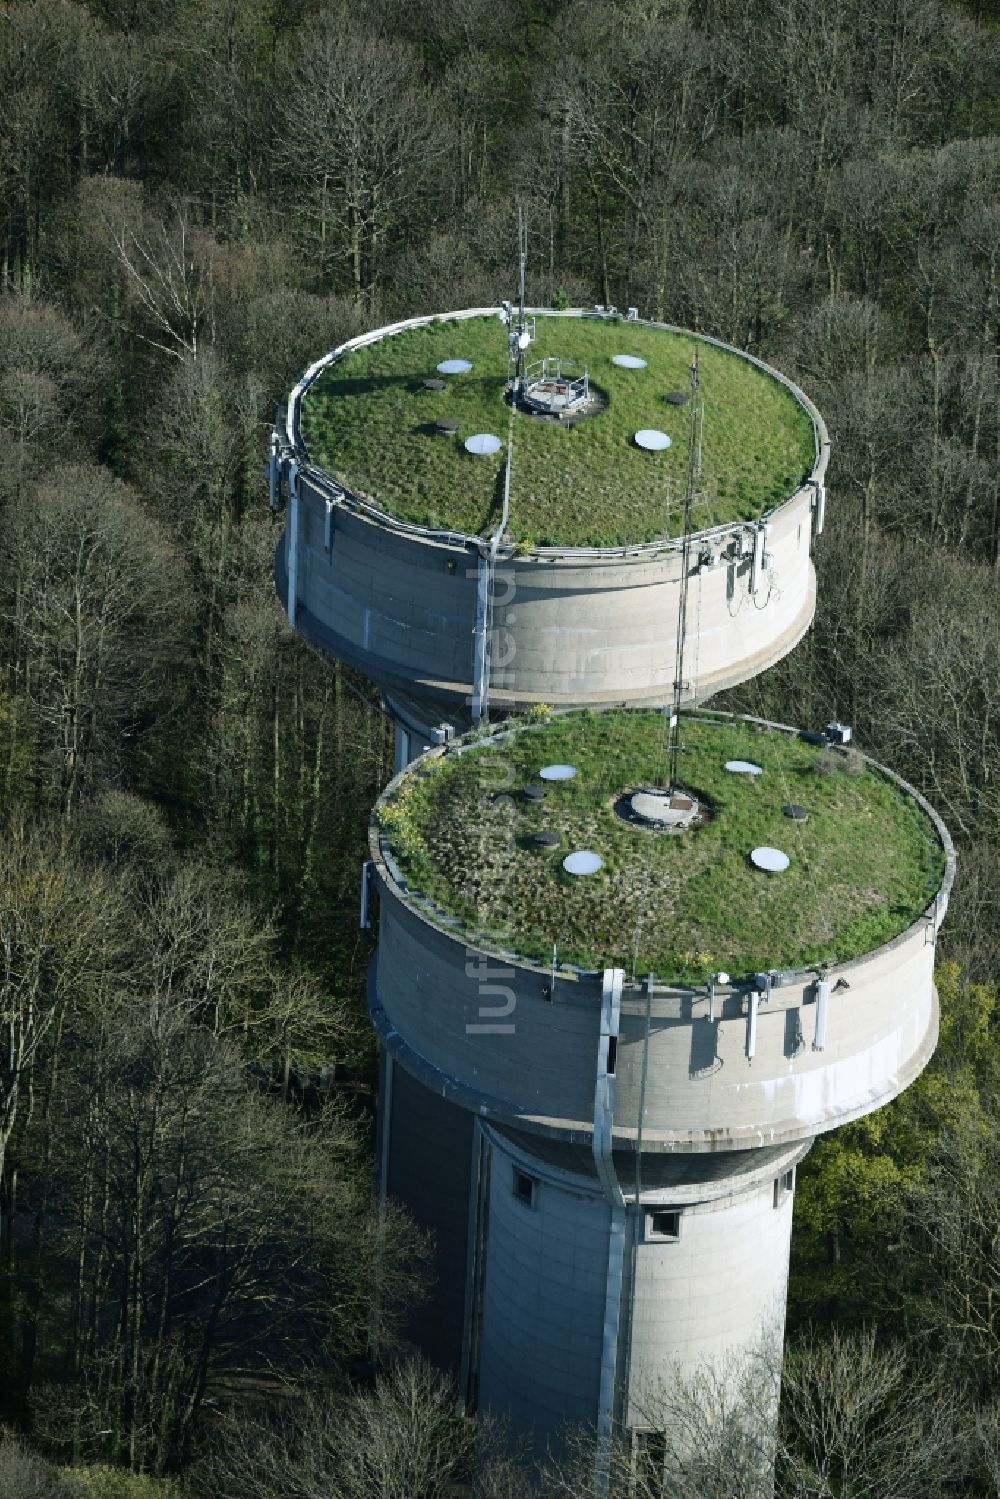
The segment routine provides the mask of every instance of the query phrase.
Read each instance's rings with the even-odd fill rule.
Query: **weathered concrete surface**
[[[458,1376],[465,1314],[465,1286],[473,1116],[422,1085],[401,1067],[394,1068],[390,1106],[380,1123],[387,1132],[387,1195],[404,1206],[418,1226],[434,1236],[427,1298],[410,1311],[403,1331],[436,1365]]]
[[[567,1420],[593,1424],[598,1406],[610,1216],[609,1207],[593,1185],[576,1190],[551,1178],[531,1157],[505,1149],[503,1139],[494,1135],[491,1161],[487,1241],[480,1336],[478,1407],[506,1418],[518,1437],[531,1439],[540,1452]],[[539,1180],[532,1206],[525,1205],[514,1192],[513,1172],[515,1163]]]
[[[795,1140],[837,1127],[888,1102],[918,1075],[934,1050],[938,1024],[930,921],[921,919],[895,942],[833,970],[832,981],[847,986],[832,995],[826,1048],[814,1051],[815,980],[810,977],[776,990],[759,1010],[756,1051],[752,1061],[745,1056],[748,1000],[744,992],[717,995],[717,1019],[708,1020],[708,997],[655,991],[650,1006],[649,1052],[645,1056],[645,995],[626,988],[622,1006],[615,1136],[624,1145],[636,1138],[644,1061],[646,1081],[643,1139],[645,1148],[696,1151],[743,1149]],[[558,978],[555,1003],[544,997],[550,979],[544,970],[485,954],[481,971],[476,951],[417,911],[380,867],[381,913],[376,998],[386,1043],[430,1085],[487,1116],[550,1132],[586,1135],[590,1128],[600,1005],[598,977]],[[490,987],[480,988],[480,970]]]
[[[334,505],[327,520],[327,497],[308,473],[300,479],[296,627],[316,645],[392,690],[436,700],[446,711],[461,715],[472,695],[479,561],[473,549],[394,531],[365,515]],[[491,709],[499,715],[541,701],[557,707],[619,703],[663,703],[672,696],[681,574],[681,553],[666,547],[659,552],[592,556],[569,549],[557,556],[499,558],[494,589],[494,656],[489,693]],[[740,550],[749,528],[737,525],[711,541],[717,564],[700,571],[696,545],[689,586],[685,702],[700,701],[771,666],[794,647],[811,624],[815,607],[815,577],[810,555],[813,493],[807,486],[771,515],[767,549],[774,561],[755,594],[751,594],[752,554]],[[276,556],[276,588],[287,612],[290,530],[286,530]]]
[[[291,526],[279,544],[275,570],[278,592],[303,635],[388,689],[434,702],[433,723],[443,703],[461,723],[473,689],[477,582],[487,545],[484,539],[407,525],[344,489],[310,461],[299,431],[299,404],[312,379],[345,352],[431,319],[420,318],[363,335],[318,360],[294,389],[277,439],[283,462],[297,464],[298,524],[296,567],[290,568]],[[501,542],[492,588],[494,633],[488,699],[497,714],[539,702],[560,706],[633,702],[662,703],[672,697],[681,567],[679,543],[650,543],[627,548],[539,548],[516,553]],[[685,701],[695,702],[764,670],[793,648],[813,619],[816,590],[809,545],[820,520],[829,443],[823,419],[801,391],[776,371],[751,359],[767,376],[787,387],[813,421],[817,461],[802,488],[762,518],[769,568],[754,575],[752,560],[755,523],[734,522],[700,534],[692,550],[688,625],[691,646],[685,662]],[[287,595],[290,571],[297,577],[294,610]],[[449,317],[481,316],[500,309],[469,309]]]
[[[624,1179],[627,1229],[619,1298],[619,1334],[615,1350],[616,1415],[634,1430],[657,1425],[658,1397],[677,1380],[697,1382],[709,1364],[719,1369],[780,1349],[786,1298],[795,1166],[809,1148],[809,1141],[776,1153],[750,1152],[721,1176],[709,1175],[703,1188],[690,1179],[681,1197],[675,1184],[663,1182],[644,1191],[640,1204]],[[597,1409],[611,1232],[611,1207],[594,1175],[533,1151],[527,1138],[488,1125],[485,1131],[491,1155],[479,1370],[479,1405],[505,1417],[538,1452],[560,1437],[565,1420],[592,1422]],[[679,1231],[676,1241],[655,1238],[648,1215],[654,1208],[677,1210]],[[535,1183],[530,1205],[515,1192],[515,1170],[528,1175]],[[699,1158],[709,1168],[716,1158]]]

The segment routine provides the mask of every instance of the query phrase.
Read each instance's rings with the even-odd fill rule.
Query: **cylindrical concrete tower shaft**
[[[623,1190],[621,1233],[616,1242],[612,1209],[585,1146],[569,1147],[489,1124],[425,1087],[388,1052],[383,1069],[381,1120],[386,1190],[436,1235],[435,1281],[430,1298],[411,1321],[410,1334],[430,1358],[457,1376],[466,1408],[497,1412],[540,1453],[570,1421],[593,1425],[602,1409],[602,1366],[608,1370],[612,1418],[639,1432],[654,1427],[658,1397],[675,1378],[696,1380],[709,1363],[719,1368],[759,1352],[779,1361],[786,1298],[795,1166],[811,1143],[710,1156],[646,1155],[641,1195],[636,1193],[636,1158],[622,1151],[618,1162]],[[609,1296],[617,1312],[608,1326]]]
[[[529,1138],[480,1126],[489,1151],[489,1248],[483,1271],[478,1400],[486,1408],[505,1412],[520,1430],[545,1441],[568,1419],[592,1424],[600,1404],[602,1361],[614,1354],[615,1417],[637,1430],[652,1426],[663,1387],[678,1377],[695,1380],[710,1362],[723,1365],[760,1346],[777,1355],[783,1333],[795,1164],[808,1146],[713,1157],[702,1181],[680,1157],[649,1158],[640,1200],[627,1182],[620,1261],[608,1262],[613,1235],[612,1206],[577,1151],[548,1149],[537,1155]],[[615,1349],[605,1345],[609,1275],[620,1280],[620,1308]]]

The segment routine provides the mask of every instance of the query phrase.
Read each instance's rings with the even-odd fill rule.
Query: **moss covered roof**
[[[694,513],[695,529],[757,517],[789,496],[813,467],[814,442],[810,417],[786,387],[739,356],[679,332],[613,319],[540,316],[528,361],[555,355],[587,368],[602,409],[570,426],[518,412],[515,427],[509,534],[525,543],[563,545],[626,545],[679,534],[688,450],[689,407],[666,401],[667,394],[688,391],[691,356],[698,351],[704,423],[701,445],[703,466]],[[409,522],[481,535],[491,532],[499,518],[510,409],[505,397],[509,372],[505,329],[496,316],[435,320],[347,352],[327,367],[303,394],[299,429],[312,459],[353,492]],[[467,436],[489,431],[503,441],[498,454],[474,457],[463,448]],[[671,437],[670,449],[655,454],[636,447],[633,434],[643,428],[656,428]],[[437,365],[449,358],[467,359],[473,368],[465,374],[438,376]],[[632,354],[646,361],[644,369],[622,369],[612,362],[616,354]],[[438,431],[437,421],[449,418],[458,424],[453,434]],[[441,391],[423,388],[427,378],[444,380]]]
[[[624,711],[557,716],[420,765],[405,775],[379,813],[382,828],[408,886],[492,945],[547,963],[556,944],[559,960],[593,970],[616,964],[666,982],[698,982],[721,970],[740,973],[848,960],[880,945],[904,930],[926,908],[940,884],[945,858],[933,825],[919,803],[853,751],[843,753],[738,720],[683,718],[678,783],[702,797],[712,815],[697,829],[675,834],[627,823],[614,810],[624,792],[665,784],[665,719],[659,712]],[[563,871],[562,860],[574,849],[591,849],[604,860],[600,873],[576,879]],[[748,855],[758,846],[777,847],[791,858],[785,873],[769,875],[754,868]],[[575,766],[575,777],[546,784],[544,798],[532,801],[523,793],[552,762]],[[724,769],[732,759],[750,760],[763,772],[752,779]],[[533,836],[544,829],[559,835],[558,847],[542,847]],[[782,810],[792,804],[808,809],[808,821],[795,823]]]

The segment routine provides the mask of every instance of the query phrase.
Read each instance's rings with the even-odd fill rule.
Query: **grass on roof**
[[[683,720],[679,781],[708,798],[716,815],[699,829],[675,835],[628,825],[613,813],[613,802],[624,789],[665,781],[664,720],[660,713],[639,711],[560,716],[497,743],[443,758],[408,776],[379,816],[408,885],[481,936],[533,959],[548,963],[556,942],[560,961],[596,969],[615,965],[668,982],[699,982],[721,969],[737,974],[849,959],[880,945],[904,930],[926,908],[939,884],[945,860],[931,823],[915,802],[860,760],[738,722]],[[519,794],[545,763],[575,764],[575,779],[550,785],[545,800],[534,805]],[[599,875],[574,879],[561,870],[564,856],[575,848],[592,849],[605,860]],[[750,866],[748,855],[758,845],[776,846],[790,855],[791,867],[782,875],[766,875]],[[726,759],[746,758],[764,767],[754,783],[724,770]],[[555,851],[534,845],[531,835],[544,828],[559,832],[562,841]],[[789,802],[809,808],[809,821],[796,825],[781,812]]]
[[[703,473],[695,515],[697,529],[737,519],[752,520],[790,495],[811,469],[814,455],[812,427],[807,415],[787,389],[742,359],[687,336],[613,320],[541,317],[528,359],[557,354],[589,367],[591,381],[607,396],[607,408],[571,428],[519,414],[516,421],[509,532],[524,543],[564,545],[625,545],[678,534],[685,481],[689,409],[664,402],[666,392],[689,389],[688,368],[697,346],[704,408]],[[351,352],[328,368],[307,391],[302,404],[301,431],[311,458],[349,488],[406,521],[475,534],[489,533],[499,520],[509,415],[503,396],[508,376],[505,328],[493,317],[457,321],[441,319]],[[470,359],[472,372],[445,378],[445,390],[428,393],[421,384],[447,357]],[[462,446],[468,436],[486,430],[503,439],[497,457],[471,457]],[[636,429],[658,427],[673,439],[664,453],[643,452],[632,441]],[[610,362],[615,353],[634,353],[648,361],[646,370],[622,370]],[[433,426],[441,416],[457,420],[457,434],[444,436]]]

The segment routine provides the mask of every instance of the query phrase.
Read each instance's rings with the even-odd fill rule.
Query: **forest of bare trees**
[[[397,1357],[404,1314],[423,1287],[428,1246],[402,1215],[376,1205],[370,1165],[375,1065],[362,997],[369,941],[356,927],[357,869],[370,805],[392,768],[387,726],[370,684],[326,669],[293,637],[272,593],[274,530],[260,473],[275,407],[301,369],[340,340],[395,316],[498,301],[512,292],[518,204],[530,226],[529,297],[537,304],[611,302],[718,336],[770,359],[801,382],[823,411],[835,441],[815,628],[791,657],[724,705],[806,724],[844,718],[866,748],[930,796],[956,836],[960,870],[939,967],[943,1038],[931,1069],[893,1106],[819,1142],[800,1171],[776,1492],[791,1499],[1000,1495],[1000,609],[1000,11],[989,0],[223,0],[8,0],[0,6],[0,887],[0,1449],[2,1499],[140,1499],[184,1492],[194,1499],[429,1499],[473,1490],[483,1499],[586,1495],[589,1434],[579,1432],[544,1474],[527,1474],[496,1431],[458,1419],[445,1381]],[[667,1393],[661,1427],[702,1433],[700,1466],[678,1457],[678,1496],[755,1495],[754,1381],[728,1406],[708,1375],[702,1389]],[[613,1491],[644,1494],[624,1459]]]

